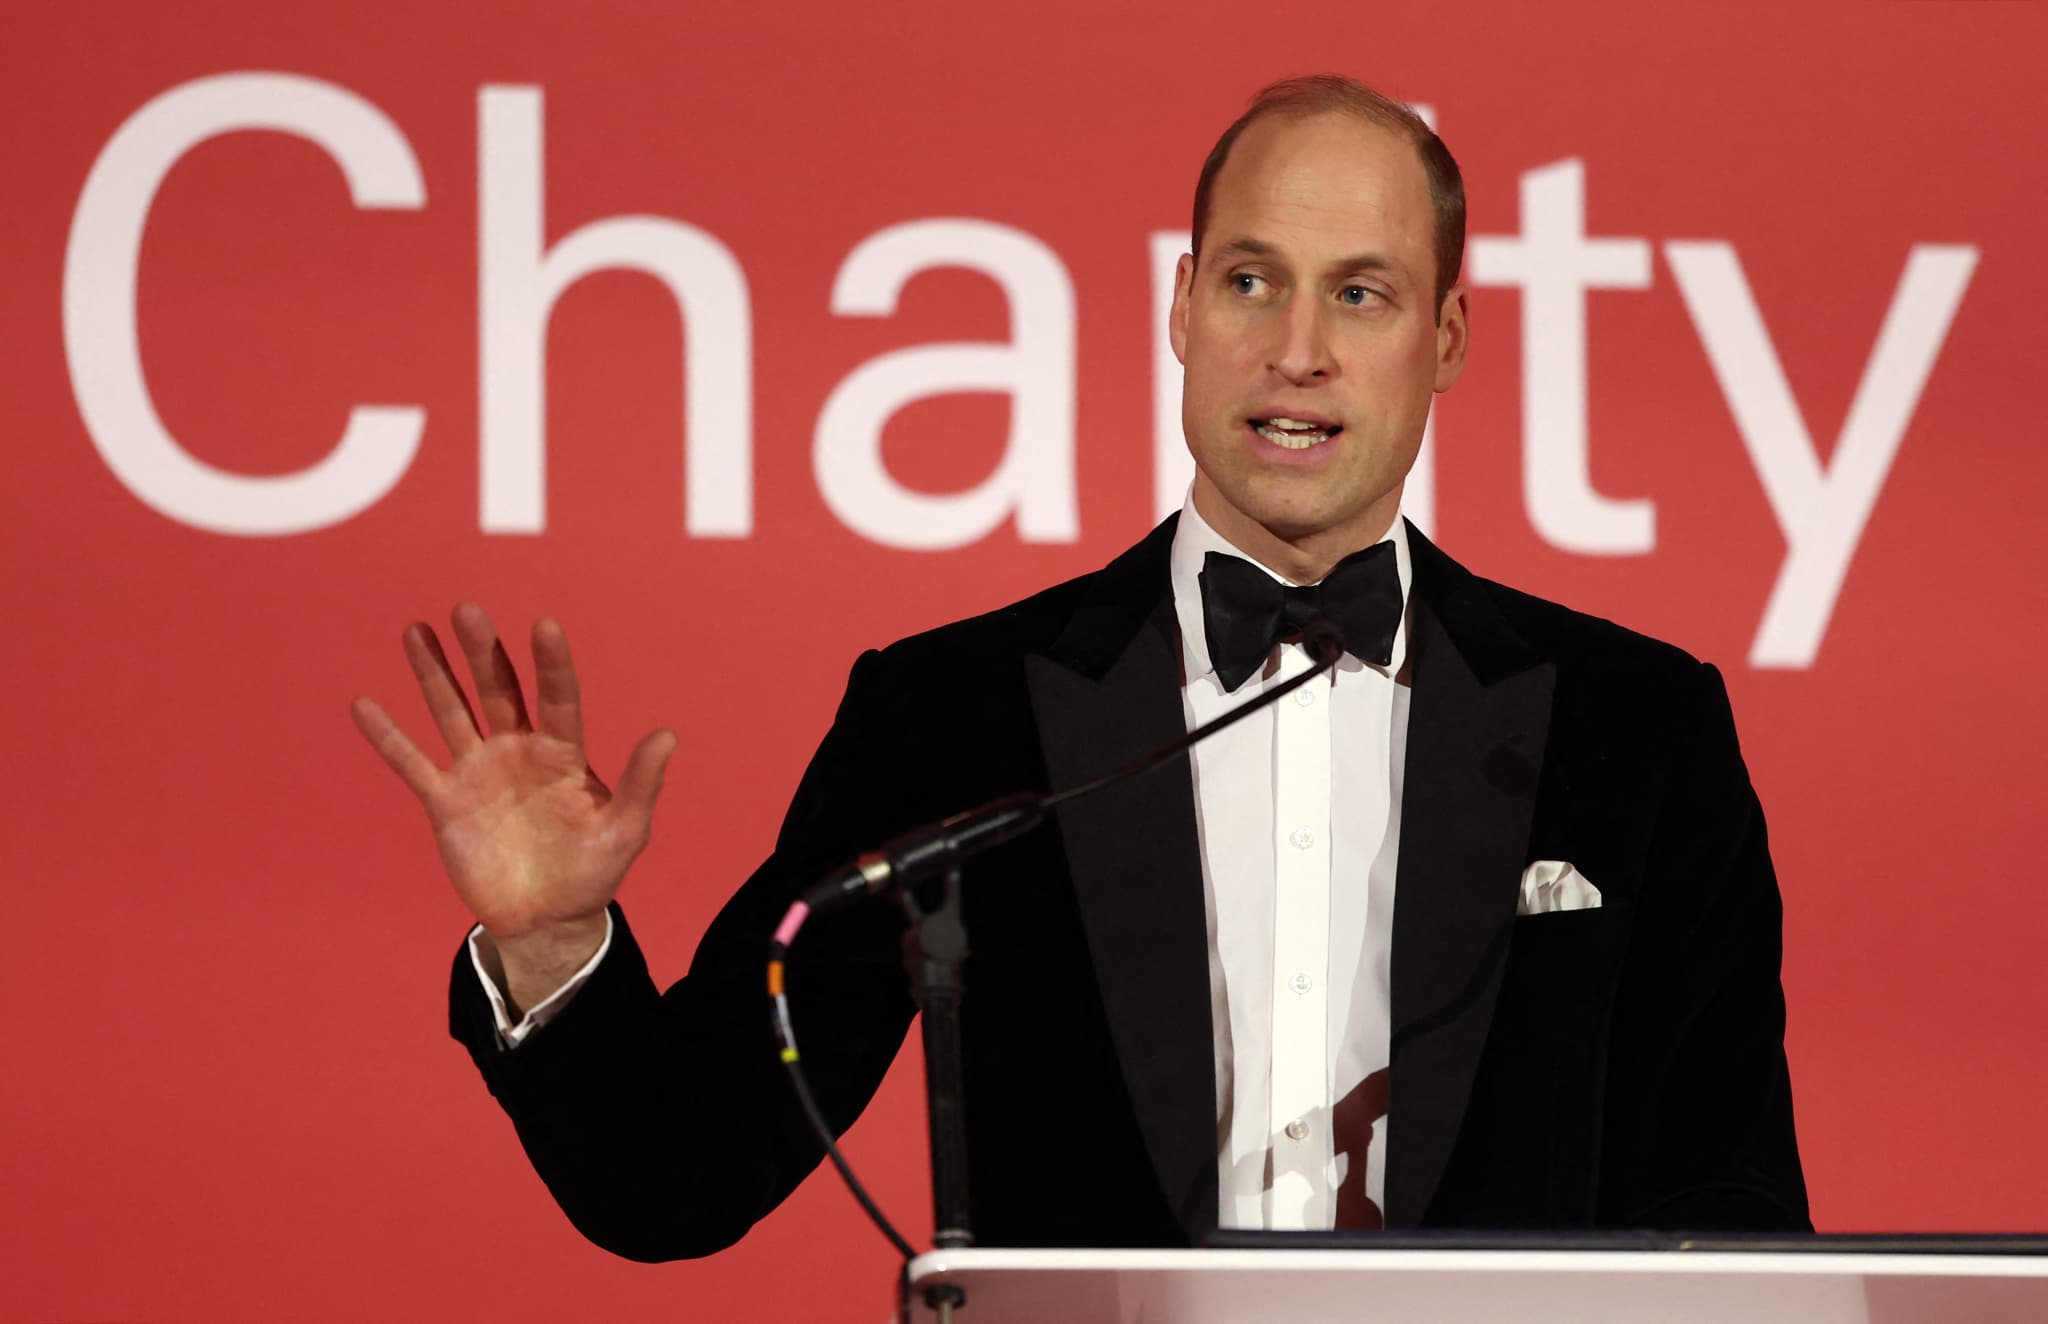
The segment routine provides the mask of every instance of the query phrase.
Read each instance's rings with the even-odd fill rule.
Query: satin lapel
[[[1058,821],[1108,1023],[1141,1131],[1166,1198],[1193,1242],[1214,1229],[1217,1213],[1217,1142],[1207,938],[1191,774],[1184,758],[1129,782],[1072,802],[1058,811]],[[1105,573],[1105,598],[1080,608],[1061,643],[1044,656],[1026,657],[1027,679],[1052,787],[1066,787],[1107,771],[1185,732],[1166,551],[1172,522]]]
[[[1524,864],[1549,724],[1555,673],[1501,617],[1480,583],[1410,528],[1415,571],[1411,618],[1412,693],[1407,733],[1391,967],[1391,1086],[1386,1194],[1388,1227],[1415,1227],[1424,1217],[1455,1143],[1498,994]]]

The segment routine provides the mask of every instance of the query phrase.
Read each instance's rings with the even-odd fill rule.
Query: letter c
[[[230,535],[271,536],[307,532],[348,519],[382,498],[406,472],[418,447],[426,412],[417,406],[355,406],[338,445],[314,466],[288,475],[255,477],[227,472],[192,457],[167,430],[152,403],[142,369],[136,315],[137,272],[143,231],[155,194],[175,163],[201,141],[234,131],[267,130],[295,135],[317,144],[340,165],[357,208],[418,209],[426,198],[420,167],[403,133],[378,107],[335,84],[290,74],[242,72],[205,77],[178,86],[149,101],[120,126],[95,161],[77,204],[65,255],[63,305],[65,351],[75,397],[92,442],[117,478],[148,506],[183,524]]]

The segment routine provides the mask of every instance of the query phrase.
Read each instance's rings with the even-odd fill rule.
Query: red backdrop
[[[1634,6],[920,4],[891,7],[611,5],[10,7],[3,43],[0,374],[8,420],[4,889],[7,1079],[0,1110],[0,1319],[729,1318],[765,1305],[817,1318],[877,1319],[891,1280],[885,1249],[825,1177],[719,1259],[650,1269],[608,1258],[566,1226],[443,1024],[446,966],[465,925],[414,806],[344,716],[363,691],[428,733],[396,645],[400,626],[474,596],[518,639],[534,615],[558,613],[578,647],[601,771],[657,723],[684,736],[649,851],[624,894],[660,977],[679,975],[701,926],[764,849],[856,651],[1095,566],[1151,525],[1161,478],[1153,247],[1172,246],[1206,145],[1262,81],[1333,66],[1432,107],[1472,196],[1473,363],[1436,413],[1427,525],[1475,569],[1676,641],[1726,668],[1785,889],[1791,1063],[1815,1217],[1824,1229],[2015,1229],[2048,1226],[2043,898],[2034,862],[2048,716],[2033,664],[2048,644],[2035,515],[2048,474],[2039,418],[2044,11],[2030,5]],[[889,1208],[919,1226],[924,1202],[915,1060],[906,1059],[848,1144]],[[572,275],[623,256],[669,272],[689,308],[646,271]],[[545,402],[520,362],[545,337]]]

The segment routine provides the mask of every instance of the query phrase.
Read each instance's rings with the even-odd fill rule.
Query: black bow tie
[[[1304,587],[1285,586],[1247,559],[1210,551],[1199,576],[1210,661],[1226,691],[1233,691],[1263,668],[1276,642],[1296,634],[1317,617],[1326,618],[1340,630],[1346,652],[1384,668],[1391,663],[1393,641],[1404,611],[1394,544],[1384,540],[1341,561],[1320,584]]]

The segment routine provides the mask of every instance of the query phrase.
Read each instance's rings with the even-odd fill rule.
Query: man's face
[[[1334,112],[1299,120],[1269,115],[1242,132],[1214,183],[1202,254],[1180,259],[1170,325],[1172,346],[1185,368],[1183,425],[1197,468],[1195,506],[1219,533],[1284,572],[1327,565],[1390,528],[1426,422],[1432,393],[1449,388],[1462,368],[1466,344],[1464,288],[1446,293],[1439,324],[1435,302],[1434,220],[1424,168],[1414,147],[1394,132]]]

